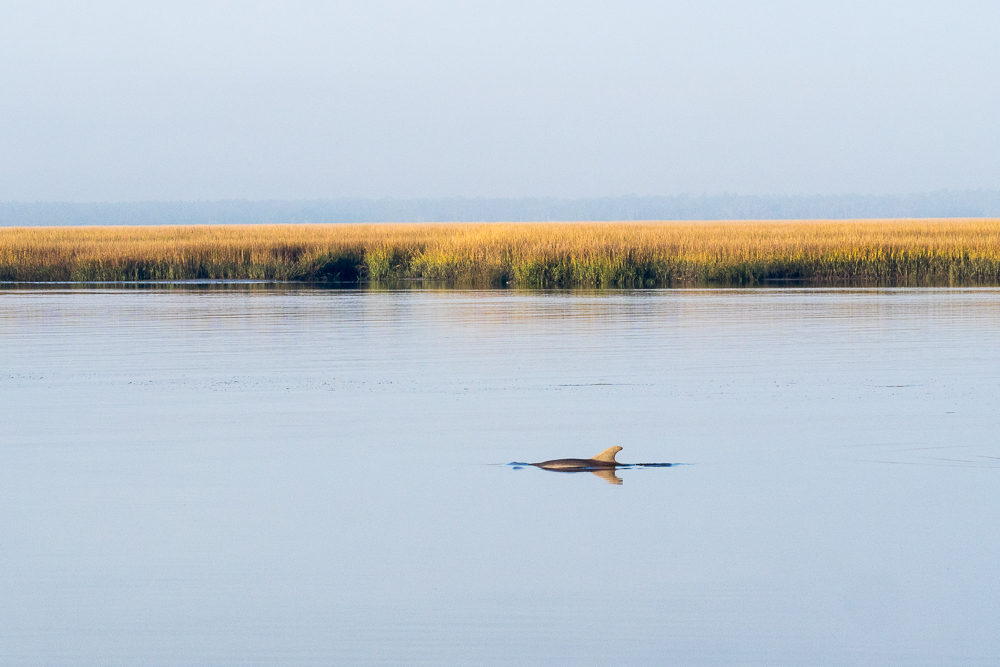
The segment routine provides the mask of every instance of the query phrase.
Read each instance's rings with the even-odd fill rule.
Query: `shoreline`
[[[1000,285],[1000,219],[938,219],[658,222],[502,223],[411,223],[290,225],[20,227],[0,228],[0,283],[107,283],[208,280],[308,283],[338,286],[431,284],[443,287],[504,288],[835,287],[987,287]]]

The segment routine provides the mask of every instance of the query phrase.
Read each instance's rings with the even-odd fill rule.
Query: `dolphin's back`
[[[534,466],[551,469],[583,469],[599,467],[608,467],[600,462],[589,459],[570,459],[561,459],[551,460],[533,464]]]
[[[623,449],[619,446],[613,446],[601,452],[592,458],[588,459],[580,459],[572,458],[552,460],[531,464],[538,467],[557,470],[585,469],[604,468],[613,468],[621,464],[615,460],[616,453]]]

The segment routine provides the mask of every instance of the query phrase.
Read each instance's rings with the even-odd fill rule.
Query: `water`
[[[999,660],[1000,576],[998,397],[1000,386],[1000,291],[991,289],[867,290],[712,290],[578,293],[332,291],[259,286],[190,289],[5,289],[0,294],[0,663],[6,665],[993,665]],[[590,456],[615,443],[624,462],[683,462],[675,467],[620,470],[620,487],[597,476],[512,468],[507,462]]]

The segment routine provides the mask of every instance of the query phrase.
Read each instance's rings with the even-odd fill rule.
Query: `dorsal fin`
[[[618,446],[613,446],[608,448],[591,458],[591,460],[613,463],[617,463],[615,457],[618,452],[622,450],[622,447]]]

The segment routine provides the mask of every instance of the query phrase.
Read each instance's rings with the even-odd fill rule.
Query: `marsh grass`
[[[572,287],[655,287],[689,285],[756,285],[774,281],[804,281],[814,284],[886,284],[891,285],[1000,284],[1000,219],[951,219],[935,220],[544,223],[297,225],[279,226],[37,227],[0,229],[0,281],[126,281],[204,279],[250,279],[382,284],[415,279],[465,286]]]

